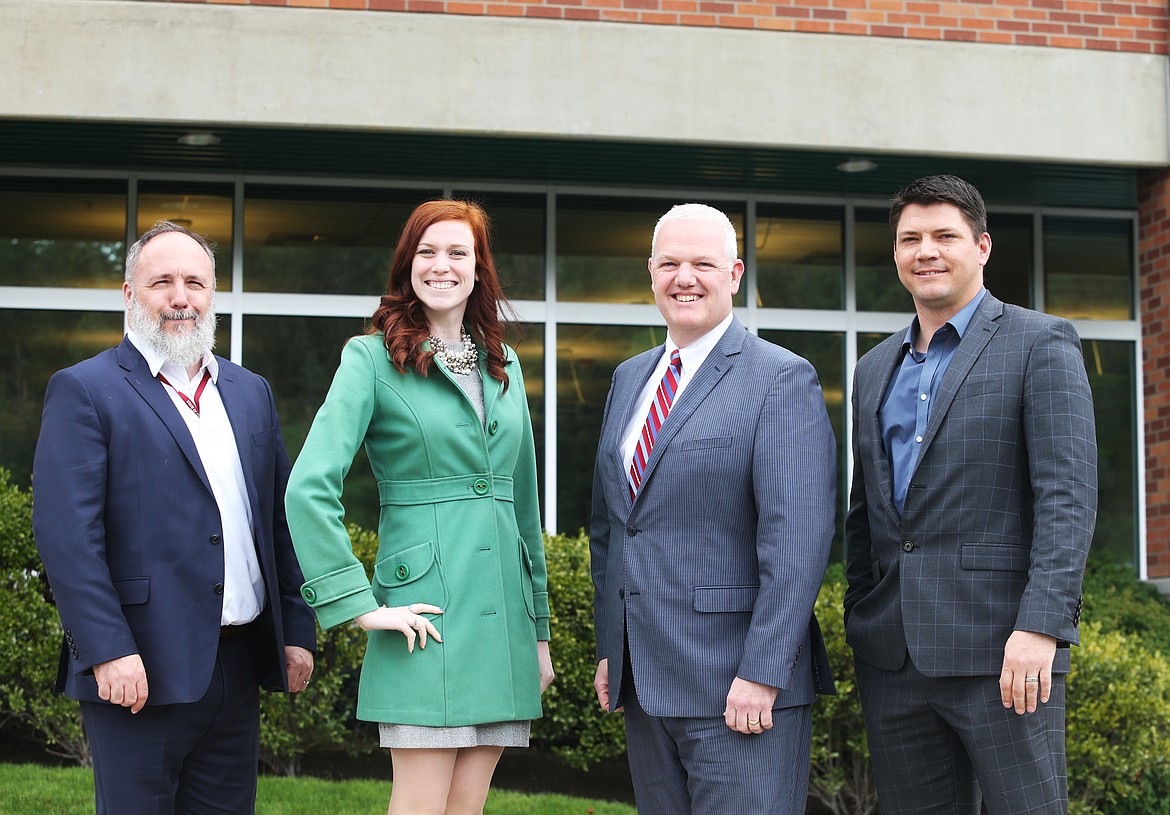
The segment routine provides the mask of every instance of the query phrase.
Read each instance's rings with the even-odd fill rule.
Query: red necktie
[[[677,390],[682,367],[679,351],[675,349],[672,353],[668,367],[656,391],[634,452],[629,472],[629,482],[631,501],[636,498],[657,435],[667,417]]]

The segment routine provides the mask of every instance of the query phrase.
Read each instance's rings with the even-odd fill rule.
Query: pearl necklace
[[[428,337],[435,357],[444,363],[451,372],[459,374],[469,374],[476,368],[478,360],[478,350],[467,331],[461,327],[461,346],[458,350],[454,350],[432,334]]]

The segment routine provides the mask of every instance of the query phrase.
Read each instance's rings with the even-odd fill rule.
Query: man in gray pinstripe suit
[[[983,269],[992,251],[983,201],[975,187],[951,175],[916,180],[893,198],[890,216],[898,275],[914,299],[916,316],[910,326],[881,343],[857,363],[853,396],[854,472],[846,529],[848,589],[845,598],[846,634],[853,651],[882,813],[978,814],[981,797],[991,814],[1067,812],[1064,736],[1064,678],[1069,669],[1069,646],[1078,640],[1082,576],[1096,517],[1096,452],[1092,399],[1077,335],[1068,321],[1000,302],[983,287]]]
[[[832,692],[827,657],[812,610],[823,575],[834,530],[835,444],[816,374],[809,362],[748,332],[731,311],[744,266],[738,258],[734,228],[723,212],[693,203],[673,208],[656,226],[649,265],[655,300],[668,325],[667,343],[621,364],[615,372],[605,411],[595,469],[591,539],[598,665],[594,686],[603,709],[625,711],[628,752],[639,813],[646,815],[802,813],[807,794],[812,700],[816,691]],[[639,441],[648,412],[677,348],[682,370],[663,386],[673,400],[648,453]]]

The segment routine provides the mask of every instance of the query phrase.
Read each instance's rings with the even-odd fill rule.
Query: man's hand
[[[610,691],[608,665],[608,659],[606,658],[599,661],[595,675],[594,684],[595,691],[600,705],[603,710],[608,712],[610,701]],[[622,712],[623,708],[619,707],[613,712]]]
[[[1047,703],[1050,697],[1052,680],[1052,666],[1056,649],[1056,638],[1037,633],[1017,630],[1011,634],[1006,644],[1004,661],[999,682],[1002,702],[1005,708],[1013,708],[1017,714],[1036,712],[1038,704]]]
[[[99,698],[117,705],[130,708],[131,714],[137,714],[145,705],[149,694],[147,678],[143,662],[139,654],[133,654],[94,665],[94,675],[97,682]]]
[[[314,667],[314,658],[312,652],[300,647],[285,645],[285,652],[287,679],[289,691],[294,693],[302,691],[307,687]]]
[[[772,728],[772,708],[778,693],[777,688],[752,682],[736,677],[733,682],[728,694],[724,717],[729,728],[745,734],[757,734]]]

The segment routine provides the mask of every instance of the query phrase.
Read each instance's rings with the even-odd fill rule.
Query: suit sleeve
[[[858,379],[855,374],[852,401],[852,437],[853,471],[845,526],[846,570],[847,586],[844,598],[844,610],[846,621],[852,607],[872,590],[874,584],[871,567],[872,557],[870,526],[862,452],[863,447],[859,435]]]
[[[598,661],[606,657],[608,653],[604,634],[608,630],[605,617],[606,609],[606,571],[608,556],[610,531],[609,512],[606,502],[602,472],[603,454],[600,448],[600,439],[604,439],[617,376],[615,370],[604,409],[598,448],[596,455],[592,488],[592,502],[590,522],[590,548],[591,570],[594,592],[594,624],[596,643],[596,657]]]
[[[297,646],[312,651],[316,651],[316,627],[313,613],[302,597],[300,591],[304,578],[296,556],[288,526],[285,499],[290,470],[290,464],[273,395],[269,383],[262,379],[272,424],[276,434],[275,447],[276,463],[275,472],[272,538],[277,569],[277,577],[285,646]]]
[[[340,364],[324,403],[315,417],[304,445],[291,471],[286,498],[287,518],[292,540],[306,581],[300,593],[314,610],[321,626],[327,629],[379,608],[363,565],[355,555],[344,521],[344,509],[341,499],[344,481],[372,420],[376,379],[373,359],[363,344],[351,340],[343,350]]]
[[[533,606],[536,618],[537,639],[541,641],[550,639],[550,609],[548,593],[547,567],[540,521],[535,448],[530,413],[527,402],[523,377],[519,364],[515,364],[508,389],[516,388],[519,395],[521,444],[513,474],[514,504],[518,529],[525,544],[530,562],[533,590]]]
[[[1015,629],[1046,634],[1066,643],[1078,643],[1077,623],[1083,573],[1095,524],[1097,497],[1097,460],[1093,404],[1079,339],[1071,324],[1063,320],[1047,324],[1030,351],[1024,386],[1024,430],[1032,495],[1033,530],[1029,579],[1018,609]]]
[[[827,567],[835,526],[836,477],[836,451],[835,440],[815,371],[809,362],[796,356],[782,367],[766,398],[756,431],[752,461],[754,498],[758,514],[756,543],[760,586],[737,675],[743,679],[780,688],[788,687],[813,617],[813,608]]]
[[[135,653],[139,650],[125,617],[108,565],[104,517],[107,497],[108,438],[88,387],[74,371],[69,369],[56,373],[48,384],[33,472],[34,503],[33,522],[35,541],[46,568],[63,627],[78,656],[70,662],[74,673],[90,672],[96,664]]]

